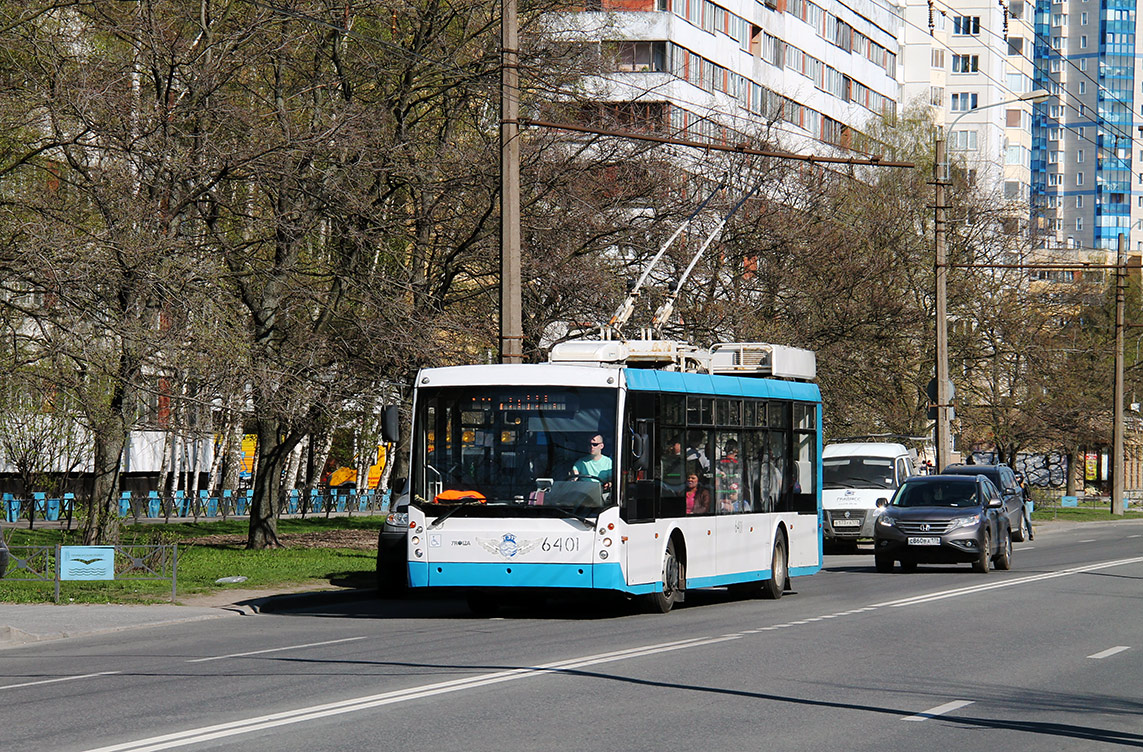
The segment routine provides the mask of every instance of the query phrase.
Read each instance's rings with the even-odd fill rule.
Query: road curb
[[[374,598],[376,593],[374,589],[360,588],[314,591],[266,596],[242,601],[232,605],[239,608],[249,609],[251,613],[284,613],[341,604],[358,600]]]

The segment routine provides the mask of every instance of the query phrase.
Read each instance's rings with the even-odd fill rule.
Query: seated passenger
[[[710,495],[709,490],[700,486],[697,473],[692,473],[687,474],[686,481],[685,501],[686,503],[686,514],[704,514],[710,511]]]

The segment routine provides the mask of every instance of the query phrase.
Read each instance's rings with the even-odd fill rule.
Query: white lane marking
[[[87,752],[148,752],[179,747],[260,730],[442,694],[461,691],[523,678],[660,653],[720,643],[741,638],[735,635],[692,639],[644,646],[531,667],[520,668],[410,688],[209,726],[93,749]],[[851,613],[861,613],[887,606],[899,606],[978,592],[982,590],[1009,586],[1129,564],[1143,562],[1143,556],[1083,566],[1060,572],[1005,581],[984,587],[964,588],[944,593],[939,592],[915,598],[887,602],[856,609]],[[758,631],[769,631],[796,625],[798,621],[785,624],[763,627]],[[932,717],[939,708],[920,714],[919,719]]]
[[[1032,550],[1037,547],[1033,546],[1035,545],[1031,545],[1025,546],[1026,545],[1023,545],[1019,546],[1018,550],[1023,551],[1027,551]]]
[[[179,747],[280,726],[443,694],[481,687],[528,677],[580,668],[637,657],[720,643],[739,638],[733,635],[708,638],[693,638],[675,642],[644,646],[531,667],[513,669],[388,692],[220,724],[99,748],[88,752],[148,752]]]
[[[41,685],[69,681],[113,675],[123,673],[120,671],[106,671],[96,673],[55,678],[54,679],[40,680],[16,684],[0,686],[0,690],[13,689],[17,688]]]
[[[297,645],[291,646],[232,654],[187,660],[188,663],[197,663],[204,662],[271,653],[292,650],[349,642],[366,639],[366,636],[356,637]]]
[[[1006,580],[947,591],[940,591],[898,600],[875,604],[870,608],[899,607],[915,605],[949,598],[1056,578],[1130,564],[1143,562],[1143,557],[1132,558],[1099,563],[1053,572]]]
[[[1131,535],[1127,537],[1130,539],[1131,539],[1143,537],[1143,535],[1137,534],[1135,535]]]
[[[1118,646],[1087,656],[1088,658],[1097,659],[1102,659],[1130,649],[1130,646]]]
[[[955,700],[935,707],[918,714],[901,718],[903,720],[921,722],[947,713],[972,704],[975,701],[959,700]]]
[[[1098,540],[1096,539],[1084,539],[1077,541],[1080,543],[1090,543],[1095,542]]]

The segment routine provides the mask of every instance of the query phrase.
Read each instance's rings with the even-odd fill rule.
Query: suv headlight
[[[894,517],[885,513],[877,514],[875,525],[890,528],[895,527],[896,521]]]
[[[952,520],[948,529],[950,531],[963,527],[968,527],[977,525],[980,520],[980,514],[975,514],[970,516],[956,518]]]

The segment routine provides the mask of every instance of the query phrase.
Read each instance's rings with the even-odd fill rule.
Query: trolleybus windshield
[[[612,504],[614,493],[613,462],[616,456],[617,392],[613,389],[542,386],[535,387],[477,386],[419,389],[413,436],[412,477],[413,504],[426,505],[426,511],[440,505],[466,505],[456,515],[494,513],[496,508],[516,514],[533,510],[538,514],[558,510],[592,513]]]

